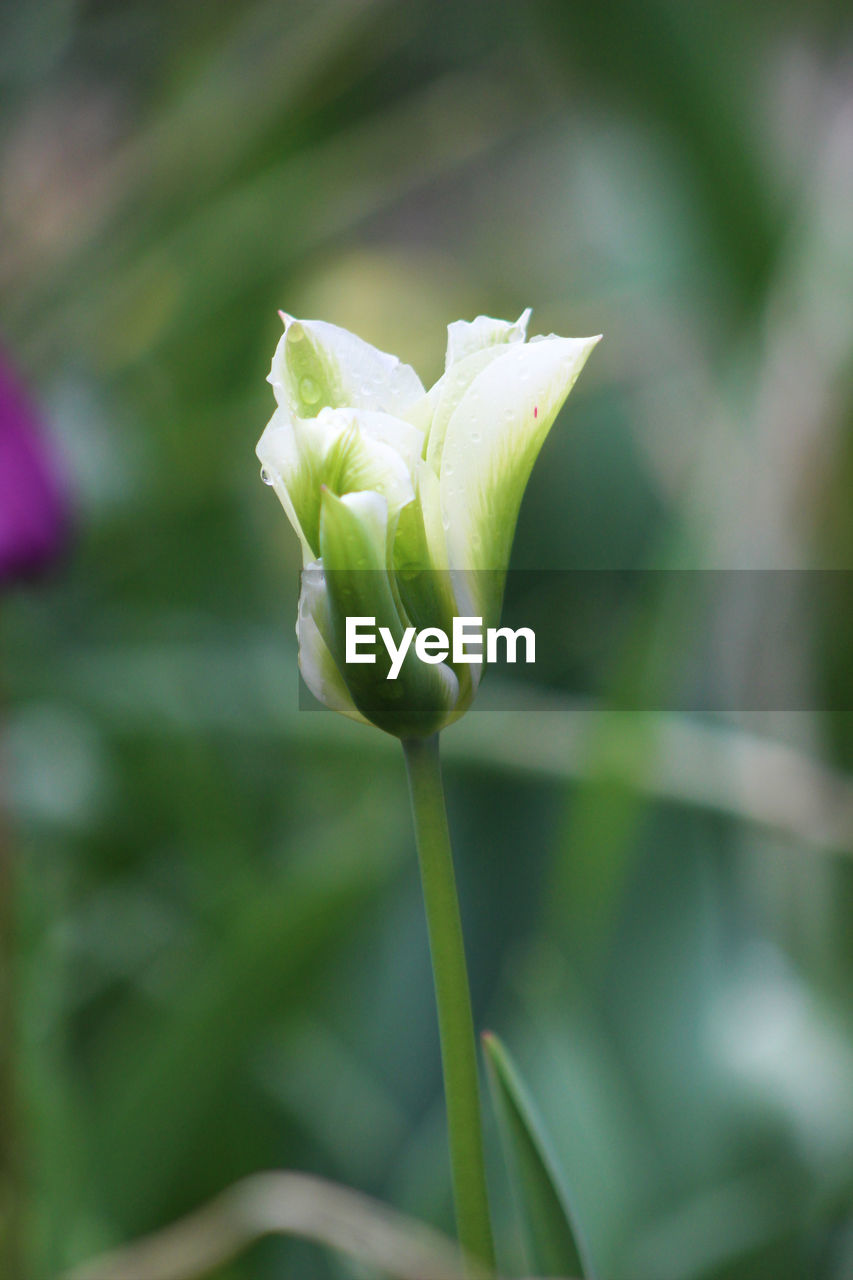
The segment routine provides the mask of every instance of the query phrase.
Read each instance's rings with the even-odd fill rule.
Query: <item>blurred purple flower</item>
[[[29,576],[44,568],[59,555],[67,539],[69,523],[67,502],[52,458],[43,438],[39,414],[8,361],[0,349],[0,586],[17,578]]]

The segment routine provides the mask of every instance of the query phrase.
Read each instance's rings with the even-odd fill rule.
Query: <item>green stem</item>
[[[494,1255],[485,1172],[476,1050],[466,963],[436,734],[432,738],[402,740],[408,775],[432,960],[441,1046],[453,1187],[459,1240],[466,1255],[494,1270]]]
[[[0,829],[0,1274],[4,1280],[23,1280],[21,1171],[18,1145],[15,1066],[16,1042],[13,991],[13,928],[14,914],[12,902],[13,881],[10,850]]]

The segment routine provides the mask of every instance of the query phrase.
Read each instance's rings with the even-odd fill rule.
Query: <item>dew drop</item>
[[[476,444],[480,443],[481,439],[481,434],[478,432],[473,432],[470,438],[472,443]]]
[[[369,383],[363,383],[360,388],[360,393],[364,396],[368,396],[371,394],[372,388]]]
[[[320,388],[314,380],[306,376],[301,379],[299,385],[300,398],[307,404],[314,404],[320,399]]]
[[[260,478],[265,485],[271,486],[274,482],[272,477],[266,469],[262,467],[260,471]]]

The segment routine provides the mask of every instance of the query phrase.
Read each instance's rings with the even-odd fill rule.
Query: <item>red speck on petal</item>
[[[538,406],[534,406],[534,418],[538,418]]]

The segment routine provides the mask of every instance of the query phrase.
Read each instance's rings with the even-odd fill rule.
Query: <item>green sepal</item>
[[[372,723],[398,737],[429,736],[444,724],[458,701],[459,682],[447,663],[432,665],[420,662],[411,644],[396,680],[387,678],[392,662],[382,641],[376,641],[374,664],[346,663],[346,617],[374,617],[376,634],[384,626],[391,634],[395,646],[399,646],[409,622],[388,570],[389,552],[388,509],[384,498],[376,492],[355,493],[339,497],[326,488],[322,495],[320,543],[329,603],[330,651],[358,710]]]

